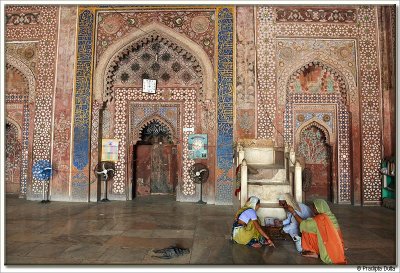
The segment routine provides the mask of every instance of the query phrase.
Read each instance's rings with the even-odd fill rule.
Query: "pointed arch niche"
[[[306,121],[297,128],[295,135],[295,144],[297,156],[303,159],[305,167],[310,169],[314,182],[311,186],[311,191],[318,195],[313,197],[323,198],[331,201],[337,198],[337,171],[338,173],[337,166],[333,163],[337,161],[337,153],[335,152],[337,148],[336,137],[335,133],[332,132],[332,121],[327,118],[331,114],[326,114],[329,110],[325,108],[324,115],[324,119],[329,121],[327,123],[315,116]],[[304,194],[306,203],[314,198],[310,198],[310,192]],[[304,113],[297,113],[297,118],[304,116]]]
[[[21,169],[22,149],[22,137],[20,125],[15,121],[10,118],[6,118],[5,143],[6,141],[5,150],[5,192],[15,194],[19,193],[21,190],[21,184],[20,184],[22,168]]]
[[[319,60],[314,60],[302,65],[289,75],[286,82],[286,92],[284,119],[284,132],[285,142],[297,150],[299,143],[301,131],[308,126],[315,126],[323,131],[329,139],[329,144],[332,149],[332,202],[345,204],[351,202],[352,198],[353,187],[351,173],[351,142],[350,135],[352,123],[349,108],[349,99],[348,90],[349,86],[345,77],[331,66]],[[330,84],[328,88],[324,80],[328,78],[331,80]]]
[[[21,90],[11,89],[8,88],[13,85],[6,84],[5,98],[7,113],[7,122],[17,125],[16,128],[19,128],[18,133],[20,135],[19,140],[21,143],[20,166],[20,188],[19,193],[20,197],[25,197],[32,186],[29,177],[30,173],[29,170],[31,167],[28,162],[28,159],[31,155],[33,142],[29,140],[33,133],[33,128],[34,126],[33,121],[30,121],[30,116],[34,111],[34,104],[36,88],[36,79],[34,74],[30,68],[23,62],[16,57],[8,54],[6,56],[6,73],[16,73],[20,75],[22,82],[17,83],[20,86],[24,86]],[[15,110],[16,109],[17,115],[23,114],[18,118],[11,118]],[[7,75],[6,78],[8,79],[12,78]]]
[[[214,69],[205,51],[197,44],[185,36],[162,24],[153,22],[115,42],[102,54],[94,71],[91,142],[91,164],[93,169],[100,159],[102,132],[105,121],[102,113],[106,108],[109,113],[110,136],[119,140],[119,159],[116,165],[116,172],[110,184],[109,197],[116,200],[128,200],[132,198],[132,148],[139,139],[141,126],[147,122],[156,119],[166,125],[172,131],[174,144],[177,145],[179,173],[177,195],[177,201],[195,201],[197,197],[194,184],[191,180],[189,174],[189,166],[195,162],[188,158],[187,143],[189,132],[183,132],[182,128],[195,128],[194,133],[205,133],[202,118],[204,109],[215,112],[215,86],[213,82]],[[158,80],[159,85],[155,94],[142,93],[141,80],[148,75]],[[99,182],[96,177],[91,175],[90,200],[95,201],[99,199]],[[143,105],[143,112],[139,113],[132,110],[132,105]],[[210,146],[214,145],[216,136],[209,134]],[[207,120],[209,124],[215,120]],[[166,62],[168,66],[163,67]],[[179,63],[178,58],[182,58]]]

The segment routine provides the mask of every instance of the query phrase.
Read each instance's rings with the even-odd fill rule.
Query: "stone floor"
[[[275,241],[276,248],[266,247],[255,249],[232,243],[229,239],[231,226],[235,209],[231,206],[200,205],[193,203],[182,203],[174,201],[173,196],[154,196],[137,198],[133,201],[115,201],[104,203],[77,203],[55,202],[44,204],[8,196],[6,200],[5,265],[42,265],[59,264],[63,265],[78,264],[106,264],[153,265],[161,264],[230,265],[244,264],[251,265],[318,265],[322,264],[319,260],[300,256],[296,251],[292,242],[283,240]],[[350,264],[363,265],[396,265],[396,211],[381,207],[357,207],[345,205],[331,205],[332,209],[341,225],[347,250],[346,255]],[[153,249],[165,248],[174,245],[190,249],[190,253],[181,257],[168,260],[153,257]]]

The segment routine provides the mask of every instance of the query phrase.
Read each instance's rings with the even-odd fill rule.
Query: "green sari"
[[[300,224],[300,230],[302,233],[302,248],[307,250],[312,249],[319,254],[320,258],[324,263],[331,264],[346,264],[347,262],[344,253],[344,246],[342,236],[337,219],[333,214],[325,200],[319,199],[314,200],[314,204],[319,214],[314,217],[303,220]]]

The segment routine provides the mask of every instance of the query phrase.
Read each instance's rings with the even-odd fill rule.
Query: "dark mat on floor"
[[[289,235],[285,233],[281,232],[281,227],[275,227],[271,226],[266,228],[267,233],[271,238],[273,240],[287,240],[291,241],[292,240],[290,236],[291,235]]]
[[[396,208],[396,199],[386,198],[384,198],[383,201],[383,206],[387,208],[395,210]]]

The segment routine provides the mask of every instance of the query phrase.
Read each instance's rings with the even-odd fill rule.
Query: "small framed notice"
[[[208,145],[207,134],[190,134],[188,137],[188,149],[189,159],[206,159],[207,157],[208,149]]]
[[[117,162],[118,160],[118,148],[119,140],[115,139],[102,139],[102,151],[101,160],[104,161],[108,161]]]
[[[194,132],[194,128],[192,127],[184,127],[183,130],[183,132]]]
[[[153,94],[156,93],[156,80],[147,79],[143,79],[143,93],[149,93]]]

